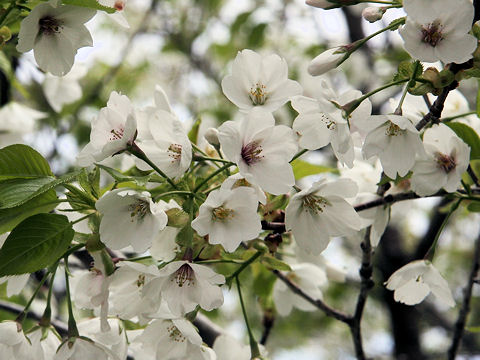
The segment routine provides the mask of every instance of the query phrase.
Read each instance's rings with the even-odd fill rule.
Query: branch
[[[352,317],[338,310],[334,309],[319,299],[314,299],[307,294],[300,288],[295,284],[286,276],[277,270],[272,270],[273,273],[289,287],[291,291],[300,296],[308,302],[323,311],[326,315],[334,318],[349,325],[351,325]]]
[[[480,267],[480,234],[476,240],[473,262],[467,285],[464,290],[464,297],[461,309],[457,320],[455,326],[454,334],[451,346],[448,352],[448,360],[454,360],[463,336],[467,317],[470,310],[470,304],[472,293],[473,286],[475,282],[476,277]]]

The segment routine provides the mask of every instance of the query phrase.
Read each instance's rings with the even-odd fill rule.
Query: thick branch
[[[455,327],[452,343],[450,348],[448,352],[448,360],[454,360],[462,339],[467,318],[468,314],[470,310],[470,304],[472,293],[473,286],[480,267],[480,234],[476,240],[473,262],[467,285],[464,290],[464,297],[463,301]]]
[[[291,291],[300,296],[313,305],[323,311],[326,315],[334,318],[340,321],[350,325],[352,317],[338,310],[334,309],[319,299],[314,299],[307,294],[300,288],[295,284],[286,276],[277,270],[273,270],[273,273],[289,287]]]

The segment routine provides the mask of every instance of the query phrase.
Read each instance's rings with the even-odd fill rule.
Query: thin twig
[[[277,270],[272,270],[273,273],[290,288],[291,291],[305,299],[305,300],[321,310],[328,316],[332,317],[340,321],[350,325],[352,318],[351,316],[333,308],[328,305],[320,299],[314,299],[307,294],[300,288],[295,284],[286,276]]]
[[[464,297],[461,309],[460,309],[457,321],[456,321],[452,343],[450,348],[448,352],[448,360],[454,360],[462,339],[464,332],[466,322],[470,309],[470,304],[472,293],[473,286],[475,282],[475,280],[480,268],[480,234],[476,240],[472,268],[468,280],[468,282],[464,290]]]

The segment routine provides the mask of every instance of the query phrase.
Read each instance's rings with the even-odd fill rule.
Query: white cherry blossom
[[[162,230],[154,237],[152,241],[152,245],[150,249],[150,253],[153,258],[160,261],[168,262],[174,259],[176,255],[179,250],[179,247],[176,242],[176,237],[180,231],[180,228],[172,226],[167,226]],[[168,215],[169,210],[176,209],[181,210],[181,206],[172,199],[167,203],[161,200],[157,203],[162,210]]]
[[[107,106],[101,109],[99,115],[92,122],[92,127],[90,137],[90,141],[78,155],[77,160],[79,166],[89,166],[95,162],[100,161],[125,150],[135,139],[137,129],[137,125],[133,107],[128,97],[113,91],[110,95]]]
[[[103,215],[100,225],[100,237],[102,242],[112,249],[122,249],[130,245],[138,252],[145,252],[152,244],[153,238],[158,235],[158,232],[166,227],[168,219],[166,214],[161,204],[153,202],[149,193],[126,189],[117,189],[104,194],[96,203],[96,208]]]
[[[62,343],[52,360],[83,360],[87,359],[104,360],[121,360],[113,352],[103,345],[82,337],[74,337]]]
[[[95,10],[84,7],[65,5],[56,6],[54,1],[40,4],[34,7],[27,17],[22,20],[17,48],[18,52],[26,52],[33,49],[35,58],[40,68],[57,76],[62,76],[69,72],[73,65],[76,52],[79,48],[93,45],[92,37],[84,24],[88,21],[96,14]]]
[[[451,9],[452,3],[448,0],[404,0],[403,5],[408,16],[405,24],[399,31],[404,41],[404,46],[411,56],[422,61],[433,62],[439,60],[445,63],[455,62],[462,63],[470,59],[477,46],[477,38],[467,33],[471,30],[474,14],[474,8],[472,2],[468,0],[459,0],[455,2],[455,8]]]
[[[18,331],[17,323],[13,321],[5,321],[0,323],[0,359],[11,359],[34,360],[36,359],[35,355],[32,350],[33,348],[27,339],[22,330]]]
[[[412,168],[415,163],[415,157],[424,153],[424,149],[418,132],[409,119],[398,115],[376,115],[371,117],[369,121],[372,129],[366,137],[363,147],[363,155],[368,159],[376,155],[380,160],[381,164],[386,175],[393,179],[398,176],[405,176]]]
[[[222,89],[226,97],[233,103],[239,107],[241,111],[247,112],[254,107],[261,107],[268,111],[272,112],[276,110],[284,104],[295,95],[299,95],[302,91],[301,86],[295,81],[288,79],[288,67],[286,61],[275,54],[264,57],[249,49],[245,49],[237,54],[232,67],[232,74],[225,77],[222,81]]]
[[[181,316],[194,310],[198,304],[204,310],[210,311],[219,307],[223,304],[223,294],[219,285],[224,284],[225,280],[223,276],[218,274],[206,266],[183,261],[173,261],[159,270],[159,276],[145,285],[143,296],[147,297],[156,298],[162,297],[166,302],[170,310],[174,315]]]
[[[421,196],[431,195],[443,188],[448,192],[454,192],[460,186],[462,175],[467,169],[470,161],[470,147],[461,139],[447,126],[443,124],[437,124],[426,130],[423,137],[423,142],[425,149],[425,154],[416,160],[411,181],[412,190]]]
[[[354,197],[357,192],[357,185],[352,181],[348,179],[340,179],[333,182],[327,182],[323,180],[316,182],[308,189],[300,191],[292,196],[285,212],[285,223],[287,230],[291,230],[297,243],[303,250],[317,254],[323,251],[327,246],[331,237],[336,236],[349,235],[353,230],[357,231],[362,228],[362,220],[349,203],[344,198]]]
[[[202,344],[202,339],[192,324],[188,321],[184,319],[163,320],[159,319],[149,324],[145,329],[142,334],[136,337],[134,341],[141,344],[144,351],[155,359],[160,360],[181,360],[185,359],[202,360],[202,358],[196,357]]]
[[[291,265],[291,271],[286,274],[287,278],[290,280],[312,298],[315,299],[323,299],[323,295],[320,287],[327,283],[327,276],[324,270],[313,264],[309,263],[302,263]],[[278,279],[277,279],[274,286],[273,293],[273,297],[277,311],[280,315],[285,316],[289,315],[293,307],[295,307],[303,311],[315,311],[317,308],[298,295],[292,292],[284,282]]]
[[[282,125],[275,126],[275,120],[271,114],[259,108],[254,108],[240,121],[227,121],[219,127],[219,138],[222,150],[227,158],[238,166],[240,174],[250,183],[260,186],[264,190],[275,195],[287,193],[295,182],[293,170],[289,162],[297,151],[297,146],[293,131],[289,127]]]
[[[33,331],[29,330],[27,336],[31,343],[33,348],[29,350],[35,355],[35,359],[40,360],[48,360],[53,358],[55,354],[58,347],[60,346],[61,342],[56,332],[52,331],[52,328],[45,329],[39,326],[33,329]]]
[[[249,346],[241,343],[231,336],[226,334],[220,334],[215,340],[213,345],[213,349],[215,352],[218,360],[251,360],[251,351]]]
[[[261,224],[260,219],[257,213],[258,199],[253,189],[248,187],[237,187],[232,190],[226,189],[221,189],[210,192],[206,200],[200,207],[198,216],[192,223],[192,227],[201,236],[209,235],[209,244],[221,244],[227,252],[232,252],[236,250],[242,241],[252,240],[258,236],[261,231]]]
[[[447,282],[429,260],[416,260],[411,262],[394,272],[390,277],[385,284],[388,290],[394,290],[394,297],[395,301],[403,303],[407,305],[414,305],[421,302],[432,292],[436,298],[451,307],[455,306],[455,302],[453,298]]]
[[[248,187],[254,190],[256,195],[259,202],[265,205],[267,201],[266,195],[264,191],[257,185],[249,183],[240,173],[232,175],[225,179],[221,186],[221,189],[234,189],[240,187]]]

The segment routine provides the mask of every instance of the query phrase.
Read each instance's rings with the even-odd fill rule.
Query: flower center
[[[47,15],[39,20],[38,24],[39,26],[39,30],[41,34],[50,35],[60,32],[62,28],[63,22],[53,17]]]
[[[124,9],[125,3],[125,2],[121,0],[116,0],[114,4],[114,8],[118,11],[122,11]]]
[[[182,149],[182,145],[178,144],[174,144],[172,143],[169,147],[167,151],[169,157],[172,158],[172,161],[170,162],[174,163],[178,161],[180,161],[181,157]]]
[[[390,121],[390,123],[385,132],[386,135],[389,136],[397,136],[403,134],[404,130],[403,130],[397,125]]]
[[[187,264],[186,263],[180,267],[175,273],[173,279],[172,277],[171,281],[175,281],[179,287],[183,287],[186,283],[187,286],[193,285],[191,286],[195,285],[195,277],[193,269]]]
[[[138,277],[137,281],[136,282],[137,287],[142,287],[145,283],[145,276],[144,274],[140,274]]]
[[[135,217],[137,220],[142,220],[149,211],[150,207],[150,206],[149,202],[139,199],[137,201],[133,203],[128,206],[128,211],[130,211],[131,221],[133,222]]]
[[[261,145],[260,146],[260,141],[253,141],[243,146],[241,150],[241,156],[242,158],[246,163],[248,165],[254,164],[263,158],[264,157],[260,155],[263,149]]]
[[[214,209],[213,208],[212,215],[212,220],[215,221],[223,221],[231,219],[234,217],[234,210],[226,208],[225,207],[221,206]]]
[[[434,48],[442,39],[443,41],[442,31],[443,27],[438,19],[433,22],[434,23],[430,23],[425,26],[422,26],[422,31],[421,29],[422,36],[421,41],[430,45]]]
[[[122,127],[120,127],[116,129],[111,129],[110,131],[110,135],[109,140],[111,141],[118,140],[122,138],[124,134],[124,128]]]
[[[166,328],[169,333],[169,336],[172,341],[179,342],[185,342],[186,339],[177,327],[173,325],[170,326]]]
[[[328,130],[330,130],[334,131],[336,128],[336,122],[331,119],[328,115],[324,113],[320,113],[320,120],[324,123],[326,124]]]
[[[327,199],[323,197],[310,194],[303,197],[302,201],[303,203],[303,208],[307,211],[313,214],[323,213],[324,209],[331,204]]]
[[[255,85],[251,87],[250,91],[249,96],[254,106],[255,105],[262,105],[266,102],[267,96],[266,86],[261,83],[256,83]]]
[[[442,169],[447,173],[448,173],[455,169],[456,165],[455,159],[451,156],[437,152],[435,155],[435,161],[437,162],[437,166]]]

